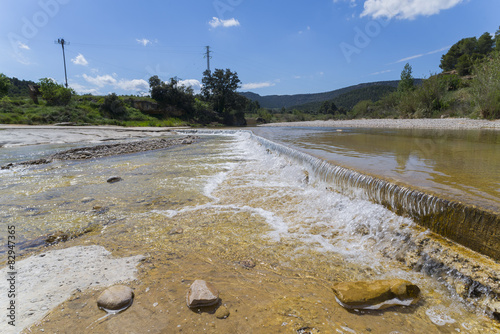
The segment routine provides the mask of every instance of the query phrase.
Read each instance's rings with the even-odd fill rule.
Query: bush
[[[482,118],[489,119],[496,119],[500,118],[500,53],[496,52],[492,56],[491,58],[487,58],[482,62],[476,65],[473,72],[476,76],[473,80],[471,86],[474,104],[477,107]]]
[[[74,93],[72,89],[66,88],[63,86],[58,84],[52,79],[46,78],[42,78],[39,83],[40,87],[39,90],[41,94],[43,99],[47,101],[47,105],[52,106],[63,106],[68,105],[71,100],[71,97]]]
[[[113,93],[106,96],[101,106],[100,107],[100,111],[105,115],[111,118],[116,119],[124,119],[127,115],[127,109],[123,100],[114,93]]]

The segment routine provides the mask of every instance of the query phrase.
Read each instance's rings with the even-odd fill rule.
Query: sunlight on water
[[[324,333],[391,333],[493,333],[500,330],[496,323],[482,315],[482,311],[467,307],[439,281],[421,272],[411,271],[393,259],[382,255],[384,249],[406,241],[423,232],[408,218],[401,217],[379,205],[358,197],[345,195],[331,190],[328,183],[315,175],[310,165],[299,163],[262,145],[245,131],[223,135],[215,133],[203,136],[200,142],[191,146],[80,162],[57,162],[49,165],[13,169],[0,174],[2,219],[7,223],[16,224],[19,237],[24,241],[59,231],[72,231],[97,226],[90,232],[54,247],[93,244],[101,245],[117,256],[144,254],[147,259],[140,265],[138,280],[132,283],[136,295],[133,306],[119,315],[102,319],[103,314],[95,307],[95,291],[83,291],[78,297],[61,305],[48,316],[41,326],[49,333],[62,328],[87,328],[94,333],[116,332],[126,328],[140,332],[227,333],[296,333],[299,328],[310,327]],[[420,286],[424,297],[417,305],[378,311],[348,312],[338,305],[331,290],[333,282],[392,277],[407,279]],[[211,281],[221,292],[222,303],[230,309],[231,315],[223,321],[215,319],[213,314],[189,311],[185,304],[185,293],[191,282],[199,278]],[[256,267],[250,270],[239,264],[245,260],[254,260]],[[105,182],[110,176],[121,176],[123,181],[112,184]],[[176,227],[183,231],[171,233]]]

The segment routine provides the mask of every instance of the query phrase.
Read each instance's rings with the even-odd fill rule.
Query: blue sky
[[[414,77],[426,77],[439,71],[440,56],[452,45],[464,37],[480,36],[484,31],[494,34],[500,25],[500,0],[316,0],[312,1],[242,0],[151,0],[147,1],[47,0],[0,0],[0,72],[12,77],[37,81],[47,76],[63,84],[64,72],[61,46],[54,42],[60,37],[69,42],[65,47],[69,85],[79,93],[107,94],[113,92],[120,94],[147,94],[149,77],[156,74],[165,81],[175,76],[199,90],[202,74],[207,65],[204,53],[208,44],[212,52],[211,68],[228,68],[237,72],[243,85],[240,91],[251,91],[262,95],[312,93],[328,91],[365,82],[398,79],[405,62],[412,64]]]

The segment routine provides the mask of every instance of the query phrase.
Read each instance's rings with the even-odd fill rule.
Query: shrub
[[[476,76],[473,80],[471,86],[474,104],[477,107],[482,118],[489,119],[496,119],[500,118],[500,53],[496,52],[492,56],[491,58],[487,58],[482,62],[478,64],[474,67],[474,73]]]
[[[72,89],[66,88],[63,86],[58,84],[52,79],[46,78],[42,78],[39,83],[40,87],[39,90],[41,94],[43,99],[47,101],[47,105],[52,106],[63,106],[68,105],[71,100],[71,97],[74,92]]]
[[[105,115],[111,118],[116,119],[124,119],[127,114],[127,109],[123,100],[114,93],[113,93],[106,96],[100,108],[101,112]]]

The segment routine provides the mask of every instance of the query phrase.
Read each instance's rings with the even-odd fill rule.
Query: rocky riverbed
[[[9,169],[13,167],[20,166],[47,164],[55,160],[83,160],[125,154],[129,154],[168,148],[177,145],[193,144],[199,137],[193,136],[187,136],[181,138],[167,139],[163,138],[113,144],[108,144],[71,149],[53,154],[46,158],[39,159],[7,164],[1,167],[1,169]]]

